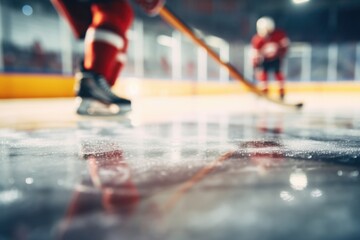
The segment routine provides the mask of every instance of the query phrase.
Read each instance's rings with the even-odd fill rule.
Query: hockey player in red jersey
[[[76,75],[76,84],[75,89],[79,105],[76,113],[83,115],[116,114],[131,110],[131,101],[117,96],[110,91],[126,61],[126,54],[128,46],[128,40],[126,33],[130,26],[134,17],[132,7],[127,0],[51,0],[57,10],[68,22],[77,38],[84,39],[85,43],[84,60],[81,66],[81,70]],[[134,0],[149,14],[154,16],[164,4],[164,0]]]
[[[275,28],[275,24],[272,18],[266,17],[261,17],[257,22],[257,34],[253,37],[252,41],[253,53],[253,65],[256,71],[256,77],[260,82],[262,91],[267,94],[268,92],[268,72],[273,71],[276,79],[279,83],[279,91],[280,99],[283,100],[285,95],[284,83],[285,79],[281,69],[282,62],[285,56],[289,46],[289,40],[285,33],[281,30]]]

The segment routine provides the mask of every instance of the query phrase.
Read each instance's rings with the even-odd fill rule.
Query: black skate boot
[[[285,93],[284,89],[280,89],[279,92],[279,96],[281,101],[284,101],[285,97]]]
[[[110,87],[105,78],[101,75],[88,71],[83,70],[76,74],[76,81],[75,90],[77,97],[78,104],[77,113],[81,115],[90,115],[97,116],[116,115],[125,113],[131,111],[131,101],[117,96],[112,92]]]

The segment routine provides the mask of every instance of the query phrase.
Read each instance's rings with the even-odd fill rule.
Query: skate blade
[[[125,105],[109,104],[105,104],[95,100],[90,99],[86,99],[76,98],[77,108],[77,114],[87,116],[110,116],[123,115],[128,112],[131,111],[131,105]]]

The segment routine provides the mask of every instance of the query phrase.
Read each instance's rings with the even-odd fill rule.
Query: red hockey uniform
[[[258,34],[255,35],[252,40],[253,54],[253,64],[255,68],[259,68],[261,70],[257,73],[257,77],[260,81],[262,85],[262,91],[267,94],[268,90],[268,86],[267,82],[268,78],[268,71],[274,71],[276,80],[278,80],[280,85],[279,93],[282,100],[285,94],[284,85],[284,76],[281,70],[281,63],[288,49],[289,45],[289,39],[283,31],[277,29],[267,35],[263,37]]]
[[[107,1],[91,1],[57,0],[51,0],[59,11],[69,23],[76,36],[80,38],[85,38],[85,45],[84,68],[99,74],[103,75],[112,86],[125,62],[128,41],[126,33],[130,26],[134,16],[132,8],[127,0]]]
[[[252,44],[254,51],[254,61],[259,61],[256,63],[260,63],[262,61],[271,61],[277,59],[283,59],[287,51],[289,44],[289,40],[286,35],[282,30],[276,30],[269,35],[265,37],[262,37],[258,35],[258,34],[254,36],[252,40]]]
[[[80,71],[75,75],[76,80],[75,91],[78,101],[77,113],[81,115],[102,115],[106,114],[113,115],[124,113],[131,110],[131,101],[127,99],[117,96],[112,92],[111,88],[114,84],[120,72],[126,61],[126,54],[128,46],[127,32],[133,20],[134,16],[133,9],[127,0],[51,0],[56,8],[69,24],[76,37],[84,39],[85,43],[84,59],[80,67]],[[144,9],[146,13],[153,15],[157,14],[162,8],[165,0],[135,0]]]

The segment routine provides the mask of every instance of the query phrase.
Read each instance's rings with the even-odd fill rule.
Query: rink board
[[[200,95],[240,94],[248,91],[242,85],[236,82],[201,82],[194,80],[165,80],[147,79],[125,78],[118,81],[114,88],[115,92],[122,96],[128,97],[141,96],[177,96]],[[25,74],[0,74],[0,98],[35,98],[58,97],[70,97],[74,96],[73,87],[75,79],[71,76],[49,75]],[[286,82],[286,88],[288,93],[317,93],[330,92],[334,93],[349,92],[360,92],[360,82],[352,81],[342,81],[340,82]],[[273,81],[270,85],[270,92],[275,93],[277,88],[277,83]]]

